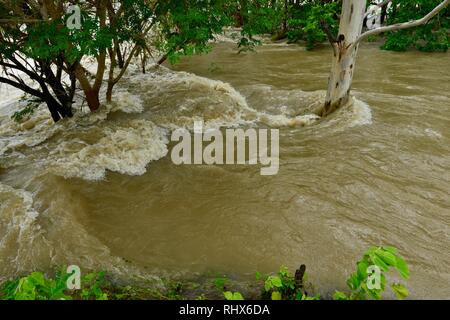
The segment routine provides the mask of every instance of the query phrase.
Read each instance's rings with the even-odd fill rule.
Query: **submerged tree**
[[[95,112],[100,106],[100,91],[106,81],[106,102],[112,101],[114,87],[124,75],[133,58],[141,57],[144,73],[147,57],[161,54],[160,64],[168,58],[175,62],[180,56],[208,51],[208,42],[227,25],[233,21],[229,13],[233,11],[234,2],[230,5],[224,0],[187,0],[181,2],[177,0],[80,0],[70,1],[48,0],[1,0],[0,5],[0,66],[3,70],[0,74],[0,82],[13,86],[45,102],[54,120],[72,116],[72,106],[77,82],[80,86],[85,100],[90,110]],[[97,64],[92,64],[87,58],[94,58]]]
[[[0,21],[0,65],[3,69],[3,74],[0,78],[0,82],[13,86],[45,102],[54,120],[72,116],[72,106],[77,80],[81,87],[90,110],[94,111],[98,109],[100,105],[99,93],[102,86],[105,71],[107,67],[106,62],[107,49],[112,47],[112,43],[120,43],[133,40],[137,28],[118,20],[111,19],[107,14],[110,6],[117,6],[116,1],[108,0],[86,1],[76,1],[77,9],[72,14],[68,11],[73,2],[67,1],[45,0],[4,0],[0,5],[1,12]],[[97,63],[93,81],[85,66],[87,57],[95,57]],[[76,23],[70,24],[71,14],[78,15]],[[120,27],[129,32],[117,32]],[[134,1],[143,4],[145,0]],[[134,3],[127,0],[122,3]],[[149,17],[141,17],[146,21]]]
[[[47,104],[49,110],[54,120],[58,121],[62,118],[72,116],[71,106],[75,90],[75,78],[74,67],[65,63],[65,59],[58,37],[60,30],[57,25],[56,21],[49,21],[44,26],[43,19],[48,17],[48,12],[42,9],[37,2],[25,1],[1,1],[0,6],[0,61],[1,72],[0,77],[0,82],[17,88]],[[68,76],[70,85],[63,83],[63,77]],[[27,76],[31,81],[24,81]]]
[[[343,0],[341,17],[340,18],[339,34],[336,38],[331,32],[328,32],[328,36],[333,49],[333,54],[332,67],[330,76],[325,104],[321,112],[320,116],[326,116],[332,113],[339,108],[348,103],[355,69],[358,50],[361,41],[371,36],[387,32],[392,32],[411,28],[421,26],[426,24],[450,3],[450,0],[443,1],[430,12],[420,19],[377,28],[362,33],[364,20],[366,11],[366,2],[361,0]],[[325,23],[323,28],[327,29]]]

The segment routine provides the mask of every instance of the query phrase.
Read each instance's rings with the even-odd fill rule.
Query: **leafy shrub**
[[[3,299],[8,300],[69,300],[72,298],[65,294],[67,277],[62,275],[57,276],[54,280],[45,278],[44,274],[38,272],[34,272],[27,276],[16,280],[8,282],[2,287]]]
[[[6,282],[0,289],[0,298],[4,300],[70,300],[74,299],[91,300],[107,300],[108,296],[102,288],[105,284],[105,272],[91,273],[87,274],[81,278],[82,289],[78,292],[67,290],[67,280],[71,276],[64,271],[67,269],[63,269],[56,274],[54,279],[48,278],[41,272],[34,272],[27,276],[14,280]]]
[[[381,49],[396,51],[405,51],[412,48],[427,52],[434,51],[447,51],[450,45],[450,34],[448,31],[450,27],[450,9],[446,8],[426,25],[420,26],[415,28],[386,33],[386,41]],[[388,13],[388,24],[393,24],[405,22],[412,20],[420,19],[427,14],[441,2],[441,0],[394,0],[391,9]]]
[[[333,297],[336,300],[366,300],[370,298],[379,300],[386,287],[386,278],[384,273],[389,271],[392,268],[396,269],[404,280],[410,277],[409,269],[404,259],[397,254],[397,249],[393,247],[371,247],[357,264],[357,269],[355,273],[351,274],[347,281],[347,285],[351,291],[350,293],[336,292]],[[377,266],[381,272],[380,275],[380,288],[370,288],[368,285],[369,276],[368,271],[370,266]],[[391,287],[398,299],[405,299],[409,294],[407,289],[402,285],[394,282]]]
[[[334,34],[338,33],[339,20],[337,19],[340,9],[340,3],[336,2],[329,2],[331,3],[318,4],[308,3],[300,7],[292,6],[292,17],[289,21],[288,41],[292,42],[296,42],[301,40],[306,41],[307,49],[311,50],[319,43],[326,41],[327,37],[321,25],[322,21],[326,23],[330,27],[330,31]]]
[[[24,95],[21,99],[20,101],[24,102],[28,102],[27,103],[26,107],[20,110],[15,112],[11,117],[12,120],[19,123],[26,119],[27,117],[31,116],[40,105],[43,101],[42,100],[38,98],[30,97],[28,95]]]
[[[276,275],[264,276],[257,272],[256,278],[264,281],[264,291],[263,297],[268,298],[270,297],[271,300],[319,300],[320,296],[313,297],[309,297],[307,293],[304,288],[304,282],[306,278],[303,273],[300,278],[296,277],[289,272],[288,268],[282,266],[279,271]]]
[[[244,299],[241,293],[237,292],[226,291],[228,292],[224,292],[224,296],[226,300],[244,300]]]
[[[167,290],[163,293],[153,289],[137,288],[129,286],[123,287],[116,286],[106,279],[105,272],[89,273],[81,277],[81,290],[67,290],[67,281],[70,275],[66,273],[65,267],[52,278],[46,277],[42,272],[34,272],[27,276],[7,282],[0,286],[0,300],[106,300],[110,299],[117,300],[153,299],[172,300],[183,300],[183,284],[179,282],[167,282]],[[352,274],[347,281],[350,292],[336,292],[332,298],[336,300],[353,300],[380,299],[386,287],[386,278],[385,273],[395,268],[403,279],[408,279],[410,275],[408,267],[404,259],[397,254],[397,249],[393,247],[371,247],[357,264],[356,272]],[[310,296],[308,292],[315,291],[307,281],[307,276],[305,272],[305,266],[301,266],[293,276],[286,267],[281,267],[278,273],[271,275],[256,274],[257,280],[262,280],[264,287],[261,298],[275,300],[320,300],[320,296]],[[228,278],[218,278],[213,281],[214,286],[221,292],[226,300],[245,300],[241,292],[225,291],[225,287],[228,286]],[[368,273],[372,266],[378,267],[380,271],[380,287],[374,289],[367,286],[372,275]],[[390,286],[398,299],[405,299],[409,293],[405,286],[393,282]],[[205,301],[206,295],[202,294],[196,298]]]

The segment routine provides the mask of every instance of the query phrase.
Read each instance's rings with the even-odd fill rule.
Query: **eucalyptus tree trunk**
[[[333,56],[331,73],[329,79],[327,94],[325,104],[321,116],[326,116],[332,113],[337,109],[346,104],[349,100],[358,49],[358,44],[354,46],[352,45],[358,38],[361,34],[366,10],[366,1],[358,0],[343,0],[339,31],[339,37],[332,43],[333,49]]]
[[[421,19],[409,21],[402,23],[376,28],[362,33],[363,23],[365,18],[366,4],[366,0],[343,0],[339,31],[337,39],[332,35],[327,25],[323,22],[323,27],[330,41],[333,48],[333,58],[326,99],[325,103],[319,115],[323,117],[332,113],[349,102],[351,87],[355,70],[355,66],[359,45],[361,41],[373,35],[421,26],[426,24],[450,4],[450,0],[444,0],[429,13]],[[383,6],[389,4],[390,0],[387,0],[378,6]]]

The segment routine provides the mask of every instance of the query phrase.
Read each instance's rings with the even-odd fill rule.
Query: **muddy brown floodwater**
[[[116,106],[95,116],[85,116],[56,125],[49,124],[47,113],[38,114],[36,121],[24,128],[10,122],[11,105],[3,107],[0,130],[0,279],[23,272],[65,264],[78,264],[94,269],[107,268],[124,275],[136,273],[147,275],[183,275],[220,273],[251,279],[255,271],[272,272],[284,264],[292,269],[307,264],[310,280],[325,294],[345,288],[345,281],[366,249],[372,245],[394,245],[411,266],[411,278],[408,284],[412,298],[450,298],[450,54],[396,53],[381,51],[376,44],[365,44],[360,51],[354,85],[355,104],[326,119],[304,126],[299,125],[323,97],[331,59],[328,47],[309,52],[296,45],[268,44],[258,48],[257,53],[237,54],[234,44],[218,43],[211,54],[183,59],[177,67],[150,70],[147,75],[130,74],[116,95]],[[177,127],[192,127],[194,119],[203,119],[208,126],[274,127],[280,129],[280,170],[277,176],[263,177],[257,166],[174,166],[168,155],[168,132]]]

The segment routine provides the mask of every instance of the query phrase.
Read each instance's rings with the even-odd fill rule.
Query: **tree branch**
[[[321,20],[320,23],[322,29],[325,33],[326,34],[328,39],[331,44],[333,44],[337,42],[337,38],[333,35],[328,24],[325,20]]]
[[[158,60],[157,65],[161,65],[167,60],[168,56],[168,54],[165,54]]]
[[[333,49],[335,56],[337,53],[337,49],[336,44],[338,41],[338,40],[332,32],[328,24],[325,20],[321,20],[320,23],[322,29],[326,35]]]
[[[6,78],[2,77],[0,77],[0,83],[4,83],[14,87],[31,95],[41,98],[43,98],[44,95],[41,92],[23,84],[18,83]]]
[[[123,76],[127,69],[135,53],[138,48],[137,45],[135,45],[129,55],[124,65],[119,74],[113,81],[114,85],[115,84],[120,81],[120,80]]]
[[[399,30],[411,28],[426,24],[433,18],[449,4],[450,4],[450,0],[445,0],[428,14],[422,18],[417,20],[410,21],[405,23],[401,23],[389,26],[377,28],[366,32],[359,36],[356,41],[352,45],[353,48],[360,42],[368,37],[382,33]]]

